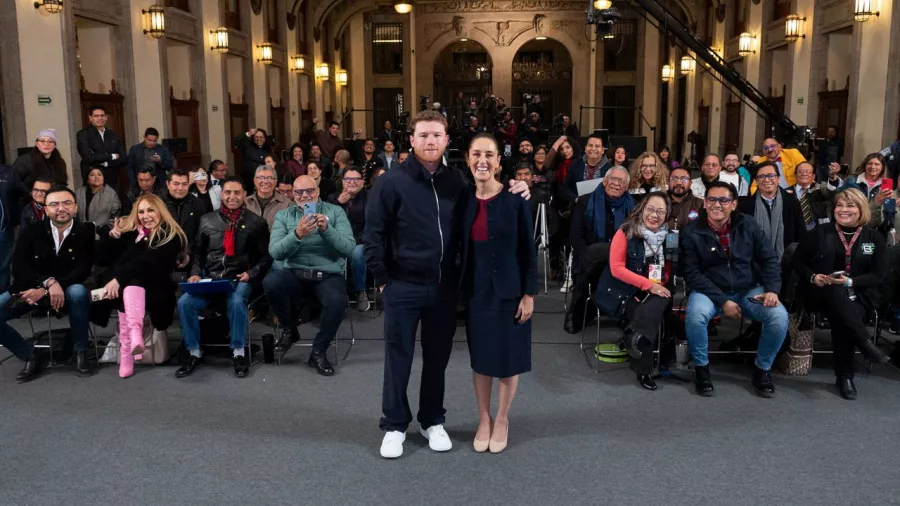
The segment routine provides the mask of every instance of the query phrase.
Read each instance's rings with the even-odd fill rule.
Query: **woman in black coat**
[[[480,420],[474,443],[475,451],[498,453],[506,447],[508,435],[508,413],[517,387],[519,374],[531,371],[531,316],[533,312],[533,297],[537,290],[536,254],[530,204],[519,196],[504,190],[504,185],[494,178],[500,170],[498,142],[489,134],[478,134],[471,142],[468,153],[468,163],[475,180],[475,192],[469,199],[462,224],[464,276],[461,280],[467,303],[466,331]],[[497,414],[492,426],[490,403],[493,378],[499,378]]]
[[[242,167],[240,175],[243,181],[248,195],[253,193],[255,172],[258,167],[265,164],[265,157],[272,154],[272,150],[271,143],[266,131],[262,129],[251,129],[245,134],[238,135],[234,140],[234,146],[241,152],[242,158]]]
[[[867,315],[880,304],[879,287],[888,272],[888,252],[884,238],[875,230],[865,226],[871,218],[868,200],[860,190],[846,187],[835,194],[834,226],[820,226],[801,241],[793,259],[793,265],[801,280],[801,295],[807,309],[828,315],[831,327],[836,385],[841,397],[853,401],[858,394],[853,380],[854,374],[853,359],[856,347],[872,362],[883,363],[889,361],[889,356],[878,348],[870,339],[866,327]]]
[[[26,188],[31,188],[36,179],[48,179],[57,185],[68,186],[68,180],[67,165],[56,146],[56,139],[55,130],[42,130],[36,141],[32,150],[18,157],[13,163],[14,169]]]
[[[117,220],[114,227],[109,233],[110,247],[119,253],[118,259],[107,274],[109,280],[105,287],[105,298],[115,301],[119,311],[120,377],[127,378],[133,374],[134,360],[140,360],[144,350],[143,337],[143,324],[145,311],[149,311],[154,329],[166,329],[171,325],[176,303],[175,292],[178,286],[172,279],[172,274],[176,268],[181,253],[185,251],[187,238],[160,198],[152,194],[145,194],[136,200],[130,215]]]

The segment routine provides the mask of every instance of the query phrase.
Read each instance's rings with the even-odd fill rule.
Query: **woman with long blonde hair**
[[[630,178],[629,191],[637,203],[646,195],[653,192],[666,192],[669,172],[665,164],[657,154],[650,152],[644,152],[633,160],[629,170]]]
[[[141,360],[144,351],[143,326],[145,311],[150,311],[151,322],[156,329],[167,329],[172,323],[176,301],[175,294],[178,285],[171,278],[181,255],[186,249],[188,242],[185,234],[164,203],[157,195],[147,194],[139,197],[135,202],[131,213],[127,216],[117,219],[113,228],[109,233],[109,244],[117,261],[108,273],[109,280],[105,286],[105,298],[116,301],[119,319],[120,364],[119,377],[126,378],[133,374],[134,360]]]

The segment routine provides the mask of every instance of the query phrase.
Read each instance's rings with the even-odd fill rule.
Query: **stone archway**
[[[521,118],[523,106],[530,111],[538,110],[541,115],[541,121],[548,129],[552,126],[557,115],[571,114],[572,94],[573,62],[569,50],[559,41],[548,38],[531,40],[520,46],[513,59],[511,70],[512,82],[512,92],[510,103],[517,112],[516,117]],[[532,103],[528,104],[526,98],[530,98]]]
[[[448,112],[448,119],[451,123],[451,127],[462,124],[463,105],[473,100],[480,104],[485,93],[490,93],[492,84],[493,60],[487,48],[477,41],[466,39],[453,42],[444,47],[433,62],[433,78],[434,86],[432,100],[440,103]]]

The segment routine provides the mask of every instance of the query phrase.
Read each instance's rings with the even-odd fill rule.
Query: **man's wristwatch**
[[[42,284],[43,288],[48,289],[56,282],[55,278],[51,277],[45,280]]]

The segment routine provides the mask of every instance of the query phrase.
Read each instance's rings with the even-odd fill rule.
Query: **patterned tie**
[[[813,217],[809,203],[808,198],[808,192],[804,192],[803,196],[800,199],[800,203],[804,221],[809,226],[813,221]]]

